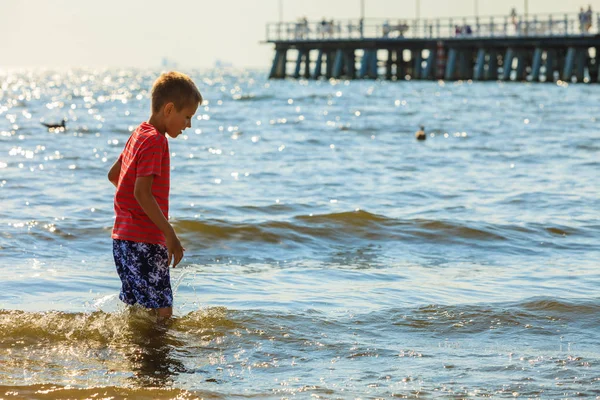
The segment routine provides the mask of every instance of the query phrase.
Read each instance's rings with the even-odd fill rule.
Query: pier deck
[[[275,54],[269,78],[280,79],[291,77],[311,79],[328,78],[355,79],[428,80],[490,80],[552,82],[559,81],[592,83],[600,81],[600,53],[596,51],[600,47],[599,14],[590,14],[587,18],[577,14],[557,15],[545,15],[474,18],[453,18],[433,20],[401,21],[392,24],[387,20],[361,20],[279,23],[267,25],[266,42],[275,45]]]

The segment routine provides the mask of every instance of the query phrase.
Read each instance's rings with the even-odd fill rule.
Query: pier
[[[274,45],[275,53],[269,77],[273,79],[332,79],[443,80],[472,80],[476,81],[495,80],[507,81],[600,83],[600,30],[600,14],[594,13],[585,18],[576,14],[547,14],[411,20],[363,19],[336,21],[313,21],[301,20],[291,23],[271,23],[266,25],[266,42]]]

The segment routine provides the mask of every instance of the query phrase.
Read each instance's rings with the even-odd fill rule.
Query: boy
[[[139,126],[130,137],[123,151],[108,173],[108,180],[116,186],[114,205],[116,217],[112,233],[114,257],[117,271],[122,282],[120,299],[127,304],[138,304],[146,308],[155,310],[160,320],[171,317],[173,299],[170,281],[169,265],[176,267],[183,257],[184,250],[173,228],[168,221],[168,202],[170,183],[170,161],[167,134],[174,139],[185,129],[191,126],[191,120],[203,98],[189,76],[176,72],[161,74],[152,87],[152,110],[150,119]]]

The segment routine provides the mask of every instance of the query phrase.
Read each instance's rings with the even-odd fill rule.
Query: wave
[[[564,373],[563,361],[583,366],[588,374],[594,372],[588,368],[597,364],[597,332],[600,327],[600,298],[583,300],[542,297],[507,303],[490,303],[451,305],[426,305],[414,307],[383,309],[367,313],[354,310],[327,312],[312,310],[290,312],[263,309],[233,310],[218,307],[195,311],[173,318],[169,325],[159,325],[143,310],[130,309],[116,313],[94,312],[90,313],[34,312],[0,310],[0,393],[21,398],[190,398],[233,398],[232,390],[247,390],[240,397],[269,397],[273,372],[284,373],[293,367],[293,374],[305,374],[336,362],[335,368],[344,370],[349,367],[345,360],[353,363],[370,361],[392,366],[399,359],[421,359],[427,369],[430,363],[452,365],[455,353],[469,364],[489,366],[492,371],[503,371],[507,366],[497,361],[490,364],[490,354],[512,355],[516,350],[525,365],[529,359],[541,363],[540,350],[550,347],[552,352],[543,367],[549,372]],[[563,353],[562,337],[568,350],[569,340],[582,345],[575,353]],[[315,394],[322,390],[314,386]],[[249,396],[248,384],[253,386]]]
[[[454,222],[421,219],[407,220],[400,220],[370,213],[365,211],[353,211],[316,215],[299,215],[286,220],[241,223],[222,220],[179,220],[174,222],[177,232],[184,238],[206,244],[225,241],[233,241],[245,243],[287,243],[319,248],[347,243],[355,245],[357,241],[399,241],[407,243],[428,241],[437,243],[498,242],[508,240],[501,232],[506,229],[478,224],[480,228]]]
[[[466,304],[454,305],[426,305],[414,307],[383,309],[367,313],[326,313],[312,309],[290,313],[283,311],[259,310],[231,310],[224,307],[212,307],[173,317],[168,325],[157,325],[155,317],[144,309],[132,307],[113,313],[97,311],[87,313],[50,311],[46,312],[31,312],[16,310],[0,310],[0,348],[24,347],[41,343],[80,343],[102,345],[138,343],[141,336],[169,333],[170,343],[174,345],[184,342],[208,341],[239,332],[251,333],[260,336],[265,332],[273,331],[284,325],[294,326],[300,337],[306,336],[310,331],[320,332],[344,329],[349,323],[386,330],[401,326],[412,330],[429,329],[438,332],[472,332],[492,329],[496,326],[528,328],[562,324],[568,324],[596,329],[600,327],[600,299],[562,299],[543,297],[537,297],[514,302]],[[280,339],[295,341],[299,338],[288,337]]]
[[[311,236],[318,239],[335,237],[341,235],[368,235],[371,239],[382,238],[393,238],[398,235],[409,236],[409,232],[405,230],[402,234],[393,228],[412,228],[413,235],[424,237],[429,236],[444,235],[444,231],[452,231],[454,237],[493,239],[499,239],[503,237],[495,233],[473,228],[459,224],[441,221],[419,219],[404,221],[375,214],[360,210],[356,211],[314,215],[304,215],[296,216],[287,221],[270,221],[253,224],[239,223],[233,223],[223,220],[180,220],[173,222],[181,232],[191,234],[196,233],[217,239],[226,239],[234,236],[238,239],[253,241],[263,239],[268,241],[276,236],[283,238],[297,234]]]
[[[296,95],[294,98],[295,101],[308,100],[322,99],[326,100],[332,98],[333,96],[332,94],[328,93],[311,93],[313,94],[300,95]]]
[[[557,248],[571,244],[575,250],[587,244],[577,242],[595,237],[597,230],[592,226],[573,227],[562,224],[549,225],[537,223],[517,224],[496,224],[483,221],[444,220],[419,218],[407,219],[393,218],[362,210],[320,214],[296,214],[311,209],[306,205],[291,206],[277,205],[266,207],[239,207],[232,211],[232,219],[174,219],[172,222],[180,237],[203,246],[212,246],[226,242],[228,247],[247,244],[286,244],[294,248],[302,247],[321,250],[338,246],[360,246],[368,242],[392,242],[408,244],[452,245],[456,244],[474,246],[515,246],[521,249],[529,248],[532,241],[543,241],[548,247]],[[98,242],[109,236],[111,227],[92,224],[80,219],[79,223],[55,221],[48,222],[38,221],[28,222],[26,235],[22,235],[26,226],[9,228],[5,238],[0,237],[0,246],[4,248],[18,247],[18,242],[30,238],[45,242],[72,242],[85,237],[89,246],[105,245]]]
[[[291,240],[301,243],[309,243],[323,240],[343,243],[348,240],[361,239],[380,241],[389,241],[419,242],[428,241],[438,243],[470,243],[475,244],[479,242],[496,243],[518,240],[530,241],[532,236],[539,236],[547,238],[577,235],[581,233],[578,228],[561,226],[546,226],[539,224],[532,224],[527,226],[506,224],[504,225],[481,222],[433,220],[420,218],[412,219],[397,219],[361,210],[357,211],[312,215],[298,215],[285,220],[257,222],[233,222],[225,220],[180,220],[174,221],[177,231],[188,238],[199,239],[210,242],[222,240],[233,240],[245,242],[259,242],[274,243]]]
[[[145,310],[135,307],[130,307],[123,311],[112,313],[97,311],[89,313],[72,313],[55,311],[45,312],[29,312],[17,310],[0,310],[0,348],[13,346],[17,343],[27,345],[43,342],[59,343],[63,342],[72,344],[78,342],[102,344],[104,345],[113,343],[126,344],[139,338],[140,332],[151,334],[162,328],[155,324],[155,318]],[[196,311],[179,318],[174,318],[169,328],[175,332],[182,332],[212,336],[218,336],[220,331],[238,328],[238,323],[229,318],[227,310],[221,306],[209,309]]]
[[[574,145],[575,149],[580,150],[588,151],[596,153],[596,152],[600,151],[600,146],[598,146],[594,144],[579,144],[575,146]]]
[[[406,326],[418,329],[428,329],[441,333],[474,334],[498,329],[507,330],[528,330],[533,334],[546,335],[555,334],[557,328],[568,323],[583,327],[600,327],[600,302],[596,300],[563,300],[543,298],[535,298],[518,302],[494,304],[446,306],[428,306],[417,309],[408,315],[403,311],[391,310],[393,325]]]
[[[53,399],[82,399],[103,398],[107,399],[122,398],[133,398],[143,400],[166,399],[196,399],[200,398],[219,399],[224,399],[228,397],[213,392],[205,391],[190,391],[182,389],[172,388],[150,388],[136,387],[138,388],[109,386],[100,387],[78,388],[69,385],[65,386],[57,384],[36,384],[34,385],[24,385],[8,386],[0,385],[0,392],[18,398]]]
[[[273,95],[269,95],[265,94],[261,95],[247,94],[237,94],[232,96],[233,100],[238,101],[256,101],[267,100],[275,98],[275,96]]]

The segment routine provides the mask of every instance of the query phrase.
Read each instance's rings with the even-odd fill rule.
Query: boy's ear
[[[168,116],[173,112],[174,108],[174,104],[173,102],[169,102],[164,106],[163,111],[165,116]]]

